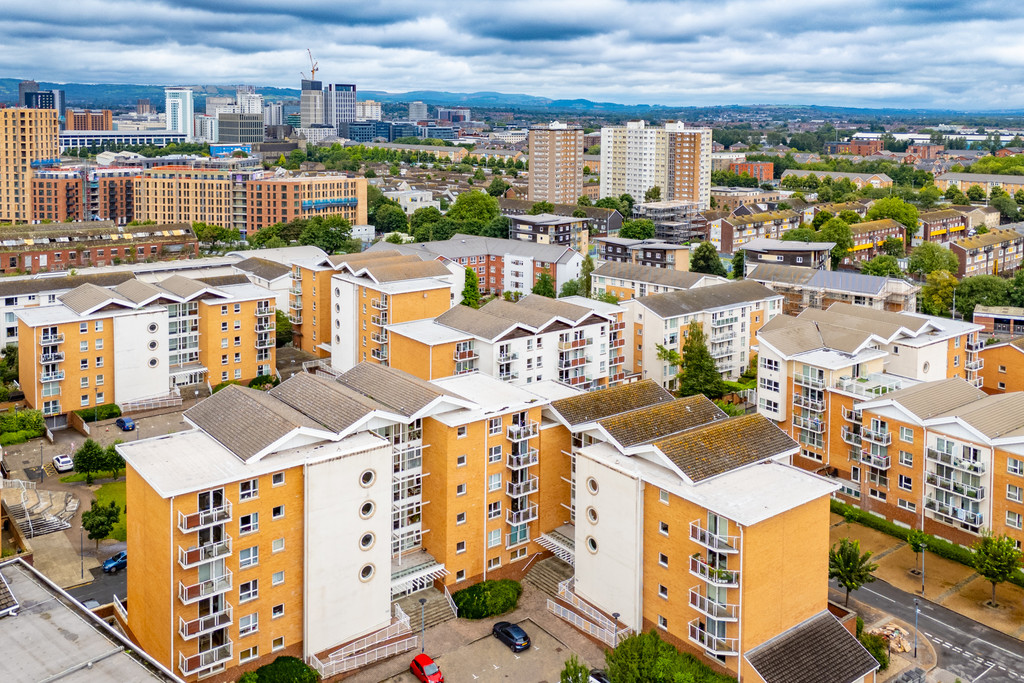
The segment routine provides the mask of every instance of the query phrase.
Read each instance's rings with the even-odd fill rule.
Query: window
[[[456,582],[460,582],[465,580],[466,574],[465,570],[458,570],[456,573]]]
[[[658,594],[660,598],[668,599],[668,588],[663,585],[658,585]]]
[[[362,472],[359,479],[360,485],[364,488],[368,488],[374,483],[375,479],[375,470],[369,469]]]
[[[242,603],[258,598],[258,582],[257,578],[239,585],[239,602]]]
[[[81,407],[85,407],[89,405],[89,397],[86,393],[85,395],[81,395],[80,402]]]
[[[85,370],[89,369],[89,360],[86,358],[82,358],[80,361],[80,369]]]
[[[278,618],[284,615],[285,611],[285,604],[279,604],[272,607],[272,618]]]
[[[658,615],[657,619],[659,628],[666,630],[668,629],[668,623],[666,618],[662,615]]]
[[[1016,475],[1024,475],[1024,460],[1013,458],[1007,458],[1007,469],[1008,473]]]
[[[501,485],[502,477],[501,473],[496,473],[489,475],[488,490],[492,492],[500,489]]]
[[[253,547],[241,549],[239,553],[239,568],[245,568],[258,565],[258,546],[253,546]]]
[[[1006,373],[1006,366],[1004,365],[999,365],[998,368],[998,372],[1004,374]]]
[[[87,322],[84,322],[80,323],[80,333],[84,334],[89,332],[88,331],[88,324]]]
[[[96,357],[95,362],[95,366],[96,368],[100,368],[104,367],[104,359],[101,355],[101,357]]]
[[[762,377],[759,381],[760,388],[766,390],[775,392],[779,392],[780,388],[779,382],[777,380],[773,380]]]
[[[80,378],[80,387],[83,388],[88,388],[89,386],[89,378],[88,376],[84,376]]]
[[[240,303],[235,303],[234,306],[234,313],[240,313],[241,311],[241,307]]]
[[[242,535],[254,532],[258,530],[258,513],[255,512],[239,517],[239,534]]]
[[[272,474],[272,486],[279,486],[285,484],[285,474],[283,472]]]
[[[276,553],[284,550],[285,544],[285,538],[279,538],[272,541],[272,552]]]
[[[488,462],[492,464],[500,462],[501,458],[502,450],[502,446],[499,445],[490,447],[489,451]]]
[[[458,525],[465,524],[466,520],[466,512],[461,512],[456,515],[456,524]]]
[[[1024,502],[1024,488],[1011,484],[1007,484],[1007,499],[1016,502]]]
[[[911,491],[913,487],[912,484],[912,478],[906,475],[900,474],[898,480],[898,484],[899,488],[907,491]]]
[[[1022,529],[1022,515],[1019,513],[1011,511],[1007,511],[1006,516],[1006,525],[1012,528],[1017,529]]]
[[[456,488],[456,492],[457,496],[465,495],[466,491],[466,484],[464,483],[460,483],[462,484],[458,484]]]
[[[226,321],[221,323],[221,331],[223,332],[227,332],[228,330],[228,324]]]
[[[501,541],[501,529],[493,529],[488,532],[488,548],[492,548],[499,545]]]
[[[258,658],[258,646],[252,646],[252,647],[239,651],[239,663],[244,663],[252,660]]]
[[[906,510],[912,512],[916,512],[916,503],[900,498],[898,500],[898,507]]]
[[[869,491],[870,496],[883,502],[887,500],[887,494],[886,492],[871,488]]]
[[[95,320],[94,328],[95,332],[102,332],[104,328],[104,321],[102,320],[97,320],[96,322]]]
[[[456,553],[459,554],[466,552],[466,541],[458,541],[456,545]]]
[[[670,495],[668,491],[664,490],[660,490],[659,494],[660,502],[664,504],[669,504],[670,499]]]
[[[495,557],[488,560],[488,569],[495,569],[500,568],[501,564],[501,557]],[[499,534],[500,536],[500,531]]]
[[[285,647],[284,640],[284,636],[273,639],[272,644],[272,651],[277,651],[282,649]]]
[[[663,553],[659,553],[659,559],[658,561],[660,566],[667,568],[668,566],[668,556]]]
[[[496,501],[488,504],[488,510],[487,515],[488,519],[495,519],[500,517],[501,513],[501,501]]]
[[[457,428],[457,437],[461,439],[467,437],[467,426],[463,425]]]
[[[237,347],[237,346],[241,346],[241,340],[240,336],[236,336],[233,340],[233,345]],[[238,354],[236,354],[236,362],[237,360]]]
[[[249,615],[244,616],[239,619],[239,636],[243,637],[249,635],[258,631],[258,613],[254,613]]]
[[[662,535],[667,536],[669,535],[669,527],[668,523],[661,521],[659,524],[659,531]]]
[[[239,487],[239,500],[246,500],[258,498],[258,480],[256,479],[240,482]]]
[[[281,585],[284,581],[284,571],[279,571],[272,574],[272,585]]]
[[[283,518],[285,513],[285,509],[284,505],[281,505],[273,507],[272,512],[272,519],[278,519]]]
[[[221,311],[220,311],[222,315],[226,315],[228,312],[228,307],[225,305],[220,306]]]
[[[586,485],[588,490],[591,494],[597,494],[599,490],[599,486],[596,480],[592,477],[588,477],[586,481]]]
[[[360,569],[359,573],[359,577],[361,581],[365,582],[369,581],[373,577],[375,573],[375,569],[374,565],[370,564],[366,564]]]
[[[761,358],[761,367],[766,370],[773,371],[778,371],[780,366],[779,365],[779,361],[777,360],[766,358]]]
[[[913,443],[914,439],[914,433],[912,428],[901,426],[900,429],[900,440],[909,443]]]
[[[860,481],[860,474],[861,472],[860,467],[852,466],[851,469],[851,481],[858,482]]]
[[[86,352],[89,350],[89,346],[88,341],[81,341],[80,344],[80,352]]]
[[[913,467],[913,454],[907,451],[899,450],[899,463],[904,466],[909,467]]]
[[[489,419],[489,435],[496,435],[501,433],[502,421],[500,417],[498,417]]]

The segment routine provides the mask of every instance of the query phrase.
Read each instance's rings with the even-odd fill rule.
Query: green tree
[[[959,262],[955,254],[950,250],[934,242],[924,242],[911,250],[908,265],[908,272],[915,274],[923,273],[927,275],[938,270],[943,270],[954,272],[958,270]]]
[[[781,241],[817,242],[819,238],[819,233],[811,228],[807,227],[804,223],[804,226],[789,230],[782,234]]]
[[[123,442],[119,439],[106,448],[104,452],[103,463],[103,470],[110,472],[112,479],[117,477],[119,472],[125,468],[125,461],[116,449],[116,445]]]
[[[592,273],[595,267],[594,262],[591,256],[588,253],[584,258],[581,267],[580,285],[579,288],[581,296],[590,297],[592,289]]]
[[[973,202],[986,200],[985,192],[979,185],[971,185],[968,189],[966,193],[967,198]]]
[[[638,219],[634,220],[624,220],[619,231],[619,237],[625,239],[634,239],[641,240],[654,238],[655,232],[655,227],[653,221],[646,219]]]
[[[494,178],[488,187],[487,193],[493,197],[499,197],[503,195],[511,185],[499,177],[498,178]]]
[[[288,247],[289,243],[279,236],[275,235],[266,240],[262,248],[271,249],[275,249]]]
[[[396,204],[387,204],[380,207],[375,213],[375,228],[379,233],[398,232],[408,232],[408,225],[405,212],[401,207]]]
[[[18,380],[19,372],[18,347],[13,344],[7,344],[3,350],[3,355],[0,359],[0,382],[5,385]]]
[[[645,192],[645,202],[655,202],[661,200],[661,188],[658,186],[653,186]]]
[[[845,257],[853,248],[853,240],[851,231],[849,225],[840,218],[833,218],[825,223],[820,230],[820,241],[835,242],[835,245],[830,252],[833,270],[837,269],[839,265]]]
[[[956,308],[965,319],[971,319],[976,306],[980,305],[989,306],[1008,306],[1010,287],[1010,281],[995,275],[981,275],[964,278],[956,288]]]
[[[614,197],[606,197],[597,200],[594,204],[595,207],[602,208],[612,209],[617,211],[625,217],[628,218],[632,213],[626,213],[621,201]]]
[[[559,298],[573,296],[577,296],[581,294],[580,289],[581,289],[580,280],[578,279],[574,279],[564,282],[558,294]]]
[[[703,242],[691,251],[689,268],[691,272],[715,275],[722,277],[727,277],[727,273],[723,264],[713,244],[709,242]]]
[[[1019,220],[1020,214],[1019,208],[1014,199],[1004,193],[1003,195],[996,197],[990,198],[990,206],[999,209],[1002,218],[1012,222]]]
[[[988,532],[983,532],[982,538],[971,547],[974,552],[974,566],[978,573],[992,584],[992,594],[991,605],[996,607],[996,587],[998,583],[1005,582],[1018,573],[1021,568],[1024,553],[1016,547],[1015,541],[1006,535],[995,536]]]
[[[538,277],[531,291],[534,294],[550,298],[556,298],[555,282],[549,272],[542,272]]]
[[[581,195],[577,201],[577,205],[582,207],[586,207],[593,206],[593,203],[590,197],[586,195]]]
[[[281,310],[275,310],[275,345],[277,349],[291,343],[293,334],[292,324],[286,313]]]
[[[480,232],[480,236],[496,238],[508,239],[510,227],[510,219],[502,215],[498,215],[486,224]]]
[[[589,669],[586,665],[582,664],[574,653],[566,662],[563,669],[560,674],[560,683],[586,683],[590,680],[589,675]]]
[[[624,193],[618,198],[622,208],[622,212],[624,216],[632,216],[635,200],[629,193]]]
[[[105,453],[103,447],[98,443],[90,438],[85,441],[81,447],[74,453],[73,460],[74,471],[86,475],[86,484],[92,484],[93,474],[102,471],[104,467]]]
[[[322,217],[318,216],[310,220],[299,236],[298,241],[300,245],[313,245],[322,249],[328,254],[343,252],[351,240],[351,225],[348,220],[338,216]]]
[[[708,349],[705,334],[700,324],[694,321],[689,324],[681,355],[678,388],[680,397],[702,394],[712,399],[720,398],[726,393],[727,389]]]
[[[819,210],[815,215],[810,226],[816,231],[820,230],[823,225],[834,218],[834,214],[826,210]]]
[[[869,275],[892,277],[901,277],[903,274],[896,257],[886,254],[882,254],[862,264],[861,269],[861,273]]]
[[[526,214],[531,215],[538,215],[546,213],[551,213],[554,211],[554,207],[552,203],[545,201],[541,201],[533,204]]]
[[[907,534],[907,542],[910,548],[915,554],[918,568],[916,573],[921,574],[923,570],[920,560],[920,555],[925,548],[928,535],[921,530],[915,529],[911,529]]]
[[[1024,307],[1024,269],[1017,271],[1013,278],[1010,282],[1007,293],[1008,305],[1016,307]]]
[[[899,238],[890,237],[885,240],[882,245],[882,250],[885,254],[900,258],[905,255],[905,248],[903,240]]]
[[[436,207],[424,207],[415,210],[411,215],[409,228],[411,233],[414,234],[421,229],[438,223],[442,219],[442,214]]]
[[[845,605],[848,605],[850,591],[858,589],[865,584],[876,580],[872,573],[877,569],[878,565],[870,562],[872,554],[869,550],[861,554],[859,541],[843,538],[829,550],[829,579],[835,579],[846,591]]]
[[[743,279],[745,275],[745,251],[741,249],[737,249],[733,255],[732,260],[732,271],[733,279]]]
[[[884,197],[876,201],[869,209],[865,217],[866,221],[871,221],[890,218],[899,222],[905,226],[907,239],[911,238],[918,231],[918,221],[919,213],[917,208],[898,197]]]
[[[484,192],[474,190],[467,192],[462,192],[447,213],[448,217],[455,221],[476,220],[486,224],[500,214],[499,205],[497,199]]]
[[[839,213],[838,218],[839,218],[848,225],[853,225],[861,222],[862,220],[861,216],[856,211],[850,210],[844,210]]]
[[[955,276],[949,270],[937,270],[928,274],[919,295],[922,303],[922,309],[925,314],[950,317],[954,294],[959,283]]]
[[[391,232],[388,236],[384,241],[391,244],[404,244],[405,242],[400,232]]]
[[[107,538],[120,518],[120,507],[112,499],[108,505],[101,505],[97,500],[93,500],[90,509],[82,513],[82,526],[88,533],[88,539],[96,541],[96,549],[101,539]]]
[[[461,304],[473,308],[479,308],[480,304],[480,294],[478,277],[475,271],[470,268],[465,268],[465,280]]]

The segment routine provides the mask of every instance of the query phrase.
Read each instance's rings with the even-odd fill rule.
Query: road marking
[[[492,664],[494,670],[498,670],[500,667],[498,665],[494,664]]]
[[[893,603],[897,602],[895,600],[886,596],[866,588],[864,590],[888,601]]]
[[[974,680],[975,683],[985,676],[995,665],[996,664],[990,664],[989,667],[976,678]]]

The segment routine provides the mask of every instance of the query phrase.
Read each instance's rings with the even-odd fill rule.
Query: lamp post
[[[920,608],[919,601],[916,597],[914,600],[915,608],[915,625],[914,629],[915,631],[914,638],[914,658],[917,659],[918,632],[918,619]]]
[[[614,621],[614,629],[612,637],[612,648],[618,647],[617,646],[618,622],[620,615],[617,611],[612,614]]]
[[[81,578],[84,579],[84,527],[80,525],[80,560]]]
[[[420,598],[419,602],[421,606],[421,653],[425,653],[425,610],[426,598]]]
[[[43,441],[44,440],[40,439],[40,463],[39,467],[40,471],[40,481],[43,481],[46,475],[43,469]]]
[[[925,590],[925,582],[924,567],[925,553],[927,546],[923,542],[921,545],[921,593],[923,597]]]

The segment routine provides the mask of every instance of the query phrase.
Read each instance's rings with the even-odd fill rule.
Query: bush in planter
[[[256,377],[249,382],[248,386],[259,390],[266,391],[278,385],[280,381],[276,376],[270,375],[262,375]]]
[[[480,619],[508,612],[515,608],[522,593],[522,586],[518,581],[505,579],[503,580],[486,580],[462,590],[455,592],[452,596],[453,600],[458,608],[459,616],[469,619]]]
[[[277,658],[271,663],[262,666],[253,671],[246,672],[239,679],[239,683],[317,683],[320,679],[319,674],[312,668],[296,657],[282,656]]]
[[[117,404],[110,403],[98,406],[94,408],[88,408],[75,411],[85,422],[99,421],[116,418],[121,416],[121,411]]]

